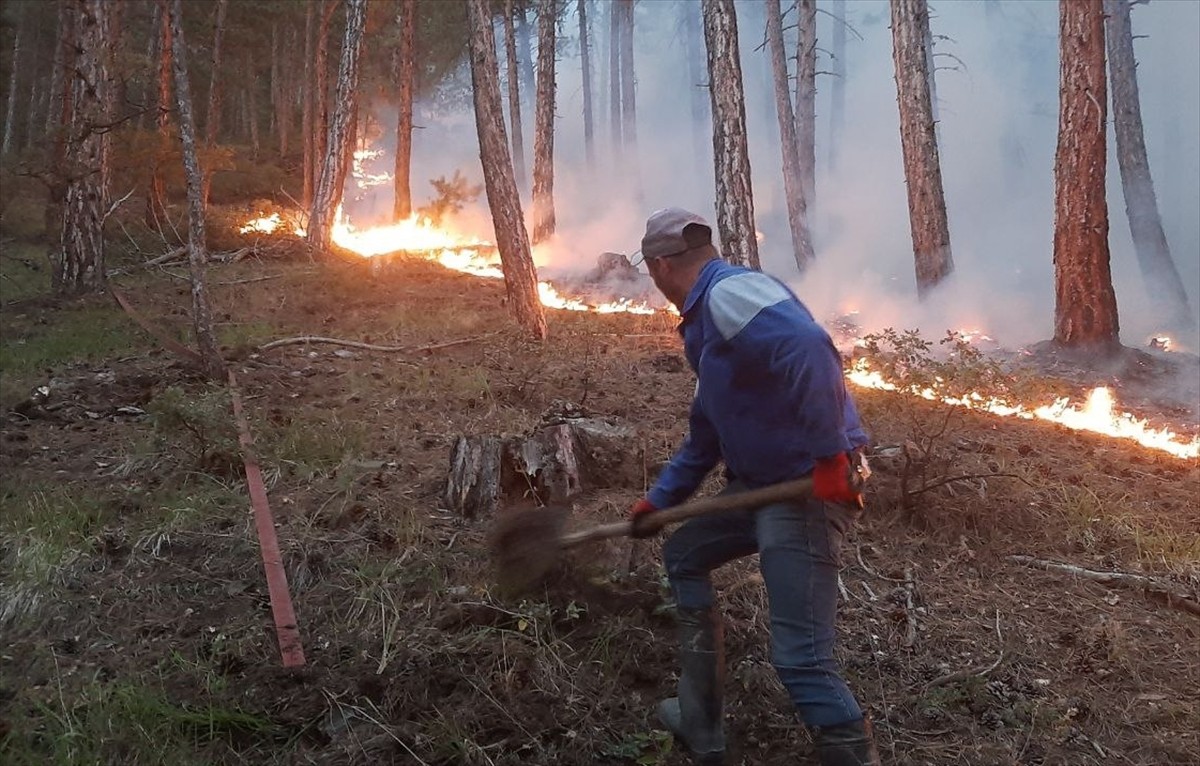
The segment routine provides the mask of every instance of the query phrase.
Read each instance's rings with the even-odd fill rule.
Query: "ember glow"
[[[258,233],[273,234],[283,223],[279,213],[273,213],[270,215],[257,218],[251,220],[239,228],[239,233],[245,234],[254,233]]]
[[[862,387],[915,394],[923,398],[1001,416],[1050,421],[1073,429],[1090,431],[1112,437],[1134,441],[1146,447],[1162,451],[1180,458],[1195,458],[1200,456],[1200,435],[1188,441],[1167,429],[1156,429],[1129,413],[1115,411],[1115,401],[1110,390],[1104,386],[1093,390],[1082,407],[1073,406],[1067,398],[1062,398],[1049,405],[1031,408],[974,392],[962,397],[943,395],[931,388],[906,390],[887,380],[877,371],[870,369],[866,360],[860,359],[855,362],[847,376],[851,382]]]

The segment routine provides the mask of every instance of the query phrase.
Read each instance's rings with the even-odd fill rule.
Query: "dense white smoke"
[[[917,328],[935,338],[949,328],[982,327],[1010,348],[1053,335],[1052,199],[1058,92],[1057,3],[1016,0],[936,1],[931,7],[935,50],[941,159],[956,270],[949,284],[922,305],[916,297],[894,85],[887,0],[854,0],[846,4],[851,33],[846,47],[845,116],[837,165],[830,168],[830,42],[835,21],[827,12],[818,15],[817,198],[812,217],[818,264],[801,278],[791,256],[762,3],[737,2],[757,224],[764,269],[790,282],[820,318],[855,310],[864,328]],[[637,150],[620,161],[612,152],[607,68],[609,2],[590,6],[597,161],[590,167],[584,153],[578,23],[573,0],[560,28],[554,179],[559,236],[535,254],[542,265],[587,271],[604,251],[630,253],[637,248],[646,215],[669,204],[688,207],[715,221],[706,84],[689,77],[681,12],[700,13],[695,0],[644,0],[636,6]],[[1200,140],[1200,3],[1160,1],[1133,9],[1136,43],[1146,140],[1166,235],[1195,311],[1200,301]],[[460,170],[475,183],[483,182],[470,100],[450,110],[444,100],[419,106],[413,151],[413,188],[417,204],[433,195],[427,180]],[[1141,347],[1158,328],[1134,258],[1110,132],[1109,207],[1112,264],[1125,344]],[[490,238],[490,219],[482,197],[457,223]],[[531,166],[533,100],[531,92],[523,110],[526,156]],[[381,108],[382,146],[392,147],[395,114]],[[693,124],[692,99],[698,94],[704,105],[704,122]],[[1197,332],[1182,343],[1196,350]]]

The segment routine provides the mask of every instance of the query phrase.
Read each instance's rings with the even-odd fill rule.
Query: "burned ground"
[[[524,433],[559,399],[636,425],[646,472],[635,485],[594,488],[576,500],[575,516],[582,521],[617,520],[679,441],[693,384],[669,318],[551,312],[548,342],[528,343],[510,325],[501,283],[451,273],[421,260],[323,265],[300,260],[246,260],[211,272],[222,341],[238,373],[268,484],[309,665],[297,672],[281,669],[226,392],[191,375],[107,301],[8,300],[4,306],[0,641],[0,751],[5,763],[114,763],[683,764],[652,716],[654,702],[673,688],[673,630],[655,542],[618,541],[580,551],[537,593],[506,597],[493,586],[486,553],[488,519],[463,519],[439,507],[451,444],[459,434]],[[1200,619],[1142,593],[1024,566],[1007,558],[1016,553],[1098,569],[1152,575],[1194,599],[1200,589],[1198,463],[1045,424],[954,412],[935,447],[954,474],[984,477],[939,485],[903,508],[898,465],[878,463],[867,515],[845,547],[839,657],[874,720],[887,764],[1195,764],[1200,751]],[[718,576],[729,639],[728,724],[739,764],[801,763],[811,747],[769,665],[763,588],[752,559],[727,567]],[[187,284],[161,270],[117,278],[141,311],[170,333],[186,335]],[[894,394],[855,391],[876,442],[903,443],[915,424],[947,417],[942,406]],[[395,354],[304,343],[255,352],[265,340],[316,334],[413,349]]]

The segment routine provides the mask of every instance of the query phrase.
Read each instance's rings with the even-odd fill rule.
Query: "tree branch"
[[[1118,585],[1135,590],[1141,589],[1163,601],[1169,606],[1200,616],[1200,602],[1189,596],[1173,591],[1166,585],[1146,576],[1120,572],[1110,572],[1091,570],[1074,565],[1038,559],[1025,555],[1009,555],[1007,559],[1028,566],[1045,570],[1070,574],[1107,585]]]

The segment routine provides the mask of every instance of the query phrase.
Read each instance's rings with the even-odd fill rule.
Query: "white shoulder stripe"
[[[782,285],[772,278],[759,272],[749,272],[729,277],[720,281],[710,289],[708,300],[714,323],[726,341],[733,339],[764,309],[791,299],[791,295]]]

